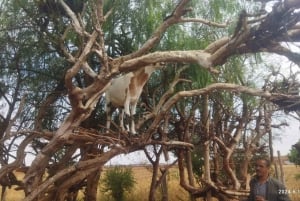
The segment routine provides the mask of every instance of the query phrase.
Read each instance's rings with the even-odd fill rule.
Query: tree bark
[[[202,119],[202,123],[203,132],[205,135],[204,152],[204,178],[206,182],[210,183],[212,182],[211,178],[210,169],[211,171],[210,164],[210,142],[211,144],[210,137],[210,131],[209,129],[210,125],[209,112],[208,99],[208,95],[204,95],[202,98],[203,104]],[[206,199],[207,201],[211,201],[212,199],[212,194],[210,190],[209,190],[206,195]]]
[[[101,173],[101,170],[100,172],[98,168],[96,171],[87,176],[87,185],[85,197],[85,201],[97,201],[97,190],[99,185],[99,181]]]

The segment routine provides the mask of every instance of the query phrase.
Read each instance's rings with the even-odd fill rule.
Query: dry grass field
[[[300,201],[300,179],[297,180],[295,177],[298,173],[299,176],[300,172],[300,167],[296,167],[295,165],[286,165],[284,166],[285,182],[289,194],[292,201]]]
[[[126,194],[126,201],[148,201],[148,191],[151,179],[151,169],[144,167],[133,167],[134,176],[136,181],[135,189],[131,193]],[[296,167],[293,165],[285,165],[284,168],[285,178],[287,189],[290,190],[289,194],[292,201],[300,201],[300,180],[296,180],[295,177],[296,174],[300,174],[300,167]],[[178,172],[175,168],[170,171],[168,176],[169,200],[172,201],[184,201],[188,200],[188,194],[179,186],[178,179]],[[22,201],[24,194],[21,192],[17,192],[12,189],[7,190],[7,197],[6,201]],[[110,197],[104,193],[99,191],[98,201],[111,201]],[[78,201],[82,200],[79,196]],[[22,177],[22,175],[18,175],[18,177]],[[159,193],[157,196],[160,197]],[[201,199],[198,200],[201,201]]]

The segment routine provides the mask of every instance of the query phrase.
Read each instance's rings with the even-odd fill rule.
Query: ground
[[[128,201],[148,201],[148,191],[151,179],[151,168],[143,166],[134,166],[133,169],[134,175],[136,182],[135,189],[130,193],[126,195]],[[296,167],[295,165],[284,165],[284,170],[286,186],[289,194],[292,201],[300,201],[300,181],[296,180],[295,176],[300,173],[300,167]],[[189,195],[179,186],[178,180],[179,176],[176,168],[172,168],[168,176],[169,192],[169,200],[174,201],[187,200]],[[12,188],[7,191],[7,201],[20,201],[24,199],[24,194],[20,191],[16,191]],[[103,192],[99,192],[99,201],[108,201],[110,200],[107,195],[103,194]],[[17,174],[20,179],[23,175],[20,173]],[[81,200],[80,198],[77,200]]]

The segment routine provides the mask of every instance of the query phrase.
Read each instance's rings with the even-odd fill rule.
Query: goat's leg
[[[112,109],[111,105],[107,104],[105,110],[106,108],[106,133],[109,133],[111,121],[112,113]]]
[[[130,102],[130,98],[126,92],[126,99],[125,97],[124,107],[121,114],[120,125],[123,131],[125,131],[124,122],[124,118],[125,114],[129,116],[130,119],[131,117],[131,111]],[[126,130],[131,132],[129,125],[128,126],[127,128],[129,128]]]
[[[120,126],[122,131],[125,131],[126,130],[124,126],[124,117],[125,113],[124,109],[121,109],[119,116]]]
[[[130,116],[131,124],[130,131],[132,134],[136,134],[135,126],[134,117],[135,116]]]
[[[136,134],[135,125],[134,116],[136,112],[137,101],[135,102],[131,105],[130,112],[130,120],[131,122],[130,131],[132,134]]]

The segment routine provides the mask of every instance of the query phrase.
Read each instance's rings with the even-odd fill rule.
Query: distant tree
[[[292,146],[292,148],[290,150],[290,154],[289,152],[288,157],[289,161],[295,163],[296,165],[300,165],[300,141],[297,141],[299,142]]]

